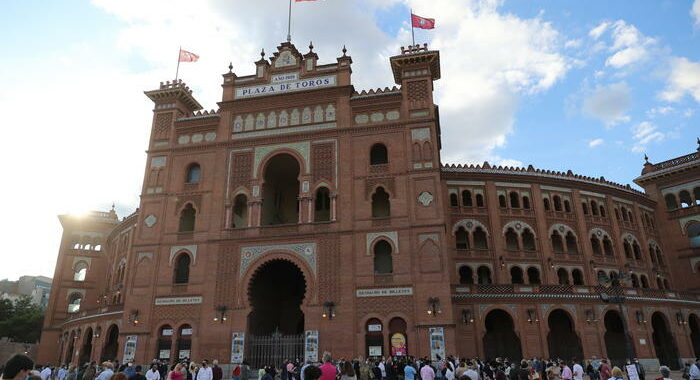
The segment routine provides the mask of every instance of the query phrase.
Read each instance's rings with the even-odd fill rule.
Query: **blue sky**
[[[574,172],[629,184],[640,172],[645,152],[654,163],[695,151],[700,97],[700,0],[651,1],[429,0],[324,0],[293,4],[293,41],[303,53],[312,39],[321,62],[334,62],[344,44],[353,58],[353,80],[357,90],[394,85],[387,59],[410,41],[409,11],[438,20],[435,31],[416,30],[416,40],[441,51],[442,77],[436,84],[435,95],[441,111],[443,138],[442,162],[520,165]],[[262,47],[269,55],[286,36],[286,0],[149,0],[26,0],[3,3],[0,41],[6,53],[0,61],[2,123],[6,134],[0,153],[5,162],[22,162],[4,169],[19,185],[3,189],[10,213],[18,217],[1,221],[0,228],[14,238],[5,249],[24,253],[0,270],[0,278],[32,274],[52,275],[61,229],[55,215],[107,208],[114,202],[121,217],[131,213],[138,205],[153,104],[141,93],[174,76],[178,45],[201,55],[200,62],[181,65],[181,75],[207,110],[215,107],[221,95],[221,75],[232,61],[238,75],[251,74]]]

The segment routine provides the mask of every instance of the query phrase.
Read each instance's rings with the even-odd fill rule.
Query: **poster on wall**
[[[244,356],[245,340],[245,333],[241,332],[233,332],[232,335],[231,360],[231,364],[242,364]]]
[[[394,333],[391,337],[391,356],[407,356],[406,338],[403,333]]]
[[[126,361],[135,359],[137,340],[138,336],[134,335],[130,335],[126,337],[126,343],[125,341],[124,351],[123,362],[127,362]]]
[[[368,356],[371,357],[381,357],[382,355],[382,346],[369,346],[368,349]]]
[[[170,350],[168,349],[164,350],[159,350],[159,359],[164,360],[169,360],[170,358]]]
[[[305,333],[305,360],[312,362],[318,362],[318,342],[319,332],[316,330],[307,330]]]
[[[178,358],[181,360],[184,359],[189,359],[190,357],[190,350],[188,349],[186,350],[179,350]]]
[[[442,327],[430,327],[429,330],[430,343],[431,353],[431,360],[437,360],[438,355],[444,359],[445,357],[445,349],[444,332]]]

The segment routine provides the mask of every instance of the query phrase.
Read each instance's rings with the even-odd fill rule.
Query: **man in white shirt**
[[[583,368],[578,362],[575,358],[573,361],[574,363],[572,371],[573,371],[573,380],[583,380],[583,376],[584,372]]]
[[[700,358],[698,358],[695,363],[691,366],[689,372],[690,380],[700,380]]]
[[[207,361],[205,360],[203,361],[202,361],[200,370],[197,373],[197,380],[213,380],[213,373],[211,367],[209,367]]]
[[[476,370],[476,366],[475,366],[470,363],[469,362],[468,368],[464,373],[464,375],[468,376],[471,380],[480,380],[480,378],[479,374]]]
[[[106,361],[102,363],[103,370],[96,379],[97,380],[110,380],[114,373],[113,370],[113,365],[110,361]]]
[[[386,369],[385,364],[383,359],[378,365],[379,368],[381,372],[382,378],[383,379],[381,380],[386,379]]]
[[[160,380],[161,376],[160,377],[160,373],[158,370],[158,365],[154,363],[149,371],[147,371],[145,376],[146,380]]]
[[[64,380],[66,377],[68,371],[67,370],[65,366],[62,366],[58,369],[57,374],[57,379],[60,380]]]
[[[40,376],[42,380],[48,380],[51,375],[52,371],[50,366],[47,366],[41,371]]]

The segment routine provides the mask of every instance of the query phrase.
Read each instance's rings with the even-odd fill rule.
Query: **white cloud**
[[[624,81],[606,86],[599,85],[591,91],[589,91],[583,101],[582,108],[582,112],[587,116],[599,119],[609,126],[615,125],[621,122],[626,122],[631,119],[627,114],[631,106],[631,90]]]
[[[650,49],[657,41],[652,38],[644,36],[635,26],[628,24],[622,20],[618,20],[613,24],[612,31],[612,35],[613,43],[610,49],[614,52],[606,61],[606,65],[616,68],[620,68],[647,59],[650,54]]]
[[[588,146],[591,147],[595,147],[603,144],[604,143],[604,139],[600,138],[596,138],[596,139],[591,140],[588,142]]]
[[[581,47],[583,43],[583,40],[579,39],[572,39],[574,40],[569,40],[565,42],[564,47],[568,49],[575,49]]]
[[[637,153],[645,151],[648,144],[655,142],[662,142],[666,137],[664,133],[657,130],[657,126],[648,121],[644,121],[631,128],[634,144],[632,148],[632,151]]]
[[[690,13],[694,21],[695,26],[700,26],[700,0],[695,0],[694,2]]]
[[[610,23],[608,22],[603,22],[597,26],[589,31],[589,35],[592,39],[596,40],[600,38],[601,37],[603,33],[605,33],[610,25]]]
[[[646,114],[648,118],[654,118],[659,115],[666,115],[674,111],[674,108],[670,106],[658,106],[647,111]]]
[[[665,91],[661,92],[660,97],[665,100],[674,102],[678,101],[686,95],[689,95],[694,98],[696,102],[700,102],[700,63],[691,61],[683,57],[672,57],[670,60],[670,70],[666,79],[666,86]]]

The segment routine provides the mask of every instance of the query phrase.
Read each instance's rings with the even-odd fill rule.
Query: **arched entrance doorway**
[[[390,351],[391,356],[400,356],[405,357],[407,354],[407,324],[404,319],[399,317],[394,317],[389,322],[389,329]]]
[[[365,330],[366,332],[365,339],[366,353],[368,358],[380,358],[386,354],[383,350],[384,345],[383,332],[383,326],[381,321],[376,318],[372,318],[367,321]]]
[[[116,325],[112,325],[108,330],[101,356],[101,362],[106,361],[111,361],[117,359],[118,353],[118,346],[119,330]]]
[[[695,314],[690,314],[688,321],[691,332],[690,336],[695,358],[700,357],[700,322],[698,318]]]
[[[300,171],[300,166],[297,160],[291,154],[277,154],[269,160],[264,171],[264,181],[262,194],[263,198],[262,209],[262,225],[291,224],[298,223],[298,219],[299,207],[298,203],[299,189],[299,182],[298,178]]]
[[[610,360],[612,365],[620,366],[621,368],[625,364],[625,360],[627,356],[626,347],[626,338],[624,332],[623,322],[618,311],[610,310],[605,314],[604,318],[605,332],[604,337],[607,355]]]
[[[306,293],[306,282],[302,271],[295,265],[288,261],[279,259],[270,261],[262,265],[253,276],[249,289],[249,299],[252,309],[248,317],[248,333],[249,339],[247,356],[253,366],[272,365],[280,365],[284,359],[303,357],[304,325],[304,315],[301,309],[301,305]]]
[[[483,338],[484,355],[487,360],[492,360],[498,357],[504,358],[508,358],[513,362],[518,362],[522,357],[521,345],[520,340],[514,330],[514,321],[507,312],[497,309],[488,313],[485,319],[485,323],[486,333]]]
[[[573,322],[568,313],[560,309],[556,309],[550,313],[548,320],[549,332],[547,338],[550,358],[559,358],[568,362],[572,359],[582,360],[583,356],[583,352],[581,342],[575,331]]]
[[[65,358],[64,363],[69,365],[72,361],[73,354],[75,346],[75,342],[77,339],[77,337],[74,330],[72,333],[71,331],[70,337],[68,343],[68,348],[65,354]]]
[[[660,364],[665,365],[672,369],[676,370],[680,368],[679,363],[679,359],[674,336],[670,331],[665,317],[659,312],[655,312],[652,316],[652,324],[653,332],[652,336],[656,355],[659,360]]]
[[[93,331],[92,328],[87,328],[84,334],[84,340],[83,345],[80,351],[80,355],[79,364],[81,365],[85,363],[90,361],[92,350]]]
[[[158,336],[158,341],[156,355],[155,357],[161,360],[170,361],[171,357],[172,342],[173,334],[173,328],[169,325],[165,325],[160,328]]]

